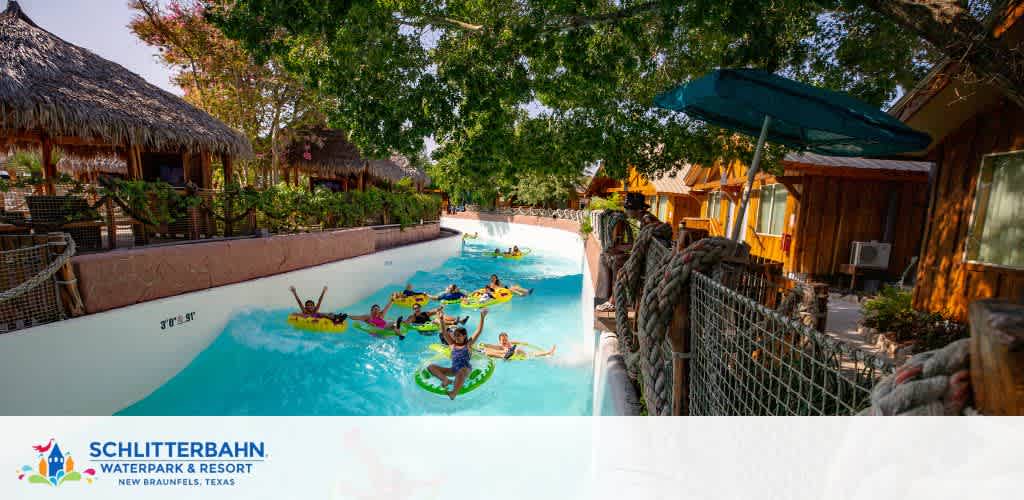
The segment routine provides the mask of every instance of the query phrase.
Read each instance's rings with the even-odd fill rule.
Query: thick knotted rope
[[[636,240],[633,245],[628,259],[618,272],[615,281],[616,328],[620,352],[626,354],[627,370],[632,374],[636,374],[635,357],[628,355],[637,351],[638,346],[634,332],[628,317],[630,305],[636,303],[646,268],[651,243],[656,239],[671,240],[672,230],[668,223],[652,224],[642,227]]]
[[[643,376],[643,392],[650,415],[667,415],[671,413],[672,377],[672,357],[685,357],[689,353],[677,353],[665,342],[676,307],[688,300],[690,279],[694,270],[706,272],[727,256],[740,256],[747,253],[746,245],[724,238],[705,238],[681,251],[674,251],[647,275],[640,307],[637,313],[641,372]],[[689,329],[689,324],[684,324],[672,332],[674,343],[678,345]]]
[[[608,249],[614,246],[613,235],[613,229],[620,221],[624,223],[625,229],[627,232],[627,241],[632,241],[632,229],[628,223],[628,219],[624,212],[620,211],[605,211],[603,215],[600,219],[599,235],[601,243],[603,249]]]
[[[915,355],[894,373],[882,379],[873,389],[871,395],[871,406],[860,413],[861,416],[903,415],[907,416],[920,415],[957,415],[973,412],[965,406],[970,395],[969,354],[969,339],[962,339],[937,350]]]
[[[76,250],[76,246],[74,240],[65,233],[62,238],[66,241],[62,244],[66,245],[64,252],[60,254],[44,268],[35,275],[16,286],[0,292],[0,304],[20,296],[34,289],[53,277],[75,254]],[[54,245],[56,243],[48,243],[37,247],[25,248],[0,252],[0,255],[10,254],[11,255],[33,251],[42,246]]]

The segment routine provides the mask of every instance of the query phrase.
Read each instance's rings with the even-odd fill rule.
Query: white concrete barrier
[[[461,237],[452,236],[273,276],[129,306],[105,312],[0,335],[0,415],[110,415],[144,398],[183,369],[218,336],[234,313],[245,307],[281,308],[295,305],[287,287],[294,284],[304,296],[318,295],[322,285],[330,288],[324,304],[333,309],[357,302],[386,284],[402,284],[417,271],[436,268],[461,250]]]

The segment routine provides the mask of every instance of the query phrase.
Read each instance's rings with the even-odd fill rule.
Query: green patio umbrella
[[[750,167],[738,217],[741,221],[748,204],[752,182],[759,168],[766,140],[805,151],[834,156],[879,156],[924,150],[931,142],[930,136],[910,128],[893,117],[846,94],[827,90],[790,80],[768,72],[749,69],[721,69],[655,96],[654,102],[657,107],[682,112],[721,127],[758,137],[757,147]],[[731,238],[738,241],[741,224],[735,224]]]

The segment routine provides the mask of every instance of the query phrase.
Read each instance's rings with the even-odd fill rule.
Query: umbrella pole
[[[750,168],[748,170],[746,184],[742,196],[741,202],[734,225],[731,237],[732,241],[739,241],[743,224],[744,218],[748,205],[754,179],[759,169],[767,134],[771,121],[771,116],[765,115],[761,131]]]

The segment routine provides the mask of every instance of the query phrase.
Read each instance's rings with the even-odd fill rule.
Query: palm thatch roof
[[[383,160],[371,160],[369,169],[372,175],[394,182],[407,178],[411,179],[414,184],[429,185],[430,179],[424,171],[412,165],[410,160],[405,156],[397,154],[393,154],[389,159]]]
[[[365,162],[356,146],[347,140],[347,136],[344,132],[336,130],[318,128],[310,129],[290,130],[287,134],[290,138],[285,148],[285,159],[288,166],[295,167],[305,172],[325,176],[341,176],[351,174],[357,174],[365,168]]]
[[[349,141],[345,132],[337,130],[317,128],[291,131],[285,151],[285,158],[288,165],[311,174],[330,177],[335,176],[356,175],[365,170],[369,175],[388,182],[397,182],[408,177],[415,183],[428,184],[430,180],[424,171],[413,166],[406,156],[395,154],[387,159],[368,159],[363,157],[357,147]]]
[[[0,15],[0,118],[0,128],[47,134],[53,137],[73,137],[86,138],[120,146],[131,144],[153,151],[207,152],[242,157],[252,155],[252,146],[245,136],[178,97],[147,82],[135,73],[88,50],[74,45],[41,28],[25,15],[18,3],[12,0]]]
[[[68,157],[63,157],[58,161],[56,166],[58,171],[69,175],[87,173],[109,173],[127,175],[128,171],[126,161],[120,158],[113,156],[95,156],[86,158]]]

